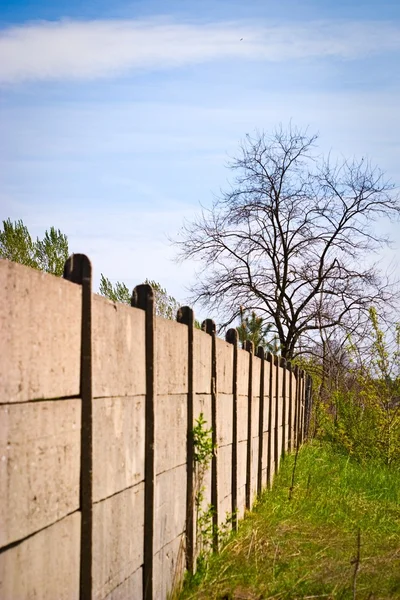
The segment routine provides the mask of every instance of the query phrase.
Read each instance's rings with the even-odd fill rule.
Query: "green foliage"
[[[0,257],[58,276],[63,276],[64,265],[69,256],[68,241],[67,236],[51,226],[49,231],[45,230],[44,238],[33,241],[27,228],[21,219],[13,223],[9,218],[3,222],[3,228],[0,232]],[[144,282],[152,286],[155,296],[156,315],[168,319],[175,319],[179,304],[174,297],[168,294],[167,290],[155,281],[146,279]],[[99,293],[114,302],[118,302],[130,305],[131,299],[131,294],[125,283],[117,281],[114,286],[108,278],[101,274]],[[195,320],[195,327],[201,329],[200,323]]]
[[[323,428],[327,436],[360,460],[364,461],[372,458],[381,460],[388,464],[400,464],[400,373],[399,356],[400,342],[399,325],[395,326],[391,344],[379,326],[379,318],[373,307],[370,311],[370,320],[371,326],[369,351],[364,350],[362,354],[352,347],[353,360],[345,375],[333,391],[329,399],[325,404],[326,414]]]
[[[205,477],[210,465],[215,449],[212,433],[212,429],[206,427],[207,423],[204,418],[204,414],[200,413],[193,429],[193,436],[195,479],[194,499],[196,514],[196,553],[200,559],[200,564],[204,563],[206,554],[212,545],[213,539],[213,518],[214,510],[211,504],[205,505],[205,487],[204,483]]]
[[[46,231],[43,240],[37,238],[36,242],[33,241],[27,228],[21,219],[13,224],[9,218],[3,224],[3,229],[0,233],[0,257],[58,276],[62,276],[65,262],[69,256],[67,236],[53,227]]]
[[[212,439],[212,428],[206,428],[207,422],[204,418],[204,414],[200,413],[199,417],[195,422],[195,426],[193,430],[194,458],[195,465],[199,465],[203,469],[207,468],[212,458],[214,450],[214,445]]]
[[[51,227],[50,232],[46,231],[43,240],[37,239],[35,253],[38,266],[39,269],[44,271],[62,277],[65,263],[69,255],[68,243],[67,236],[61,233],[61,231]]]
[[[176,315],[179,308],[179,304],[176,299],[172,296],[168,294],[167,290],[158,283],[153,280],[146,279],[145,283],[150,285],[153,289],[155,297],[155,301],[156,311],[157,316],[172,320],[176,319]]]
[[[315,441],[300,448],[297,461],[296,477],[292,498],[288,499],[295,456],[287,454],[275,479],[272,490],[264,492],[257,505],[239,525],[239,532],[231,537],[220,553],[212,555],[198,579],[187,583],[179,598],[205,598],[212,600],[243,598],[276,598],[283,599],[319,597],[335,600],[356,598],[400,598],[400,585],[398,548],[400,544],[400,471],[373,460],[363,465],[327,442]],[[355,563],[359,551],[359,568],[355,578]]]
[[[100,294],[112,301],[117,302],[124,303],[130,305],[131,301],[131,294],[128,288],[125,284],[118,281],[113,285],[110,280],[101,273],[100,285],[99,290]]]
[[[249,341],[253,342],[255,351],[259,346],[263,347],[265,351],[274,353],[275,355],[279,350],[279,346],[276,335],[271,340],[271,334],[272,324],[265,324],[263,317],[259,316],[253,311],[250,314],[250,316],[244,317],[244,311],[243,307],[240,307],[241,323],[237,329],[240,343],[241,341],[242,345],[245,341]],[[267,341],[269,337],[271,341]]]
[[[148,284],[153,288],[155,300],[155,305],[156,315],[168,319],[175,320],[179,305],[175,298],[168,294],[166,289],[156,282],[155,281],[146,279],[144,283]],[[131,293],[125,283],[117,281],[115,285],[112,284],[110,280],[101,274],[100,288],[99,289],[100,294],[115,302],[120,302],[130,305],[131,299]]]
[[[212,504],[206,504],[204,481],[216,448],[213,440],[212,429],[208,427],[203,413],[200,413],[193,429],[194,461],[195,474],[194,481],[194,502],[196,514],[196,569],[194,573],[185,573],[184,589],[200,582],[208,568],[210,554],[216,539],[218,539],[218,547],[222,548],[230,537],[232,530],[232,522],[235,515],[227,514],[224,523],[216,527],[214,521],[215,510]]]
[[[28,230],[21,219],[13,224],[9,218],[5,221],[3,221],[3,229],[0,233],[0,257],[31,267],[36,268],[35,255],[35,247]]]

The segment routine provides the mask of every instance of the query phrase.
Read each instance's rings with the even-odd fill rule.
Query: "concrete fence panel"
[[[194,393],[196,394],[211,395],[211,374],[212,352],[212,343],[211,336],[200,330],[194,329],[193,336],[194,334]]]
[[[139,597],[142,589],[143,536],[144,492],[143,482],[131,488],[126,489],[104,500],[95,503],[93,509],[93,599],[102,600],[109,597],[112,592],[116,590],[128,580],[131,580],[129,589],[135,588],[134,597]]]
[[[203,331],[194,328],[193,336],[193,429],[202,415],[206,430],[211,431],[213,418],[212,409],[212,336]],[[199,526],[200,519],[207,511],[212,502],[212,477],[211,460],[207,467],[203,472],[202,465],[195,463],[193,470],[193,480],[188,499],[192,510],[191,521],[188,526],[192,528],[191,540],[192,550],[188,566],[195,568],[196,559],[203,549],[203,541]],[[198,503],[199,494],[202,496],[202,501]]]
[[[74,397],[79,396],[80,384],[81,316],[81,292],[80,287],[41,272],[5,260],[0,258],[0,325],[1,329],[0,346],[0,400],[2,404],[43,399]]]
[[[146,386],[145,341],[145,316],[144,311],[118,303],[114,303],[98,295],[93,295],[93,327],[92,331],[93,343],[93,398],[145,395]]]
[[[80,598],[80,582],[79,578],[80,564],[80,513],[75,512],[28,538],[20,544],[13,546],[0,554],[0,599],[25,600],[38,597],[42,600],[68,600]]]
[[[6,405],[0,407],[1,424],[0,435],[0,547],[19,541],[46,527],[79,509],[80,473],[80,399],[55,402],[40,402]]]
[[[80,380],[81,376],[81,314],[82,296],[80,287],[43,273],[0,259],[0,323],[2,334],[0,338],[0,584],[0,598],[56,597],[68,598],[79,597],[80,541],[80,480],[81,424]],[[64,542],[67,555],[59,556],[59,548]],[[50,575],[49,568],[58,570]]]
[[[155,562],[163,567],[154,570],[155,597],[165,597],[166,590],[170,589],[173,581],[180,576],[185,564],[184,546],[186,525],[187,479],[186,459],[187,453],[187,413],[189,384],[188,369],[188,325],[157,318],[155,327],[156,339],[156,363],[157,367],[155,417],[155,470],[156,474],[155,495],[154,546]]]
[[[261,375],[261,359],[256,356],[253,357],[252,372],[252,389],[251,410],[252,414],[251,421],[251,459],[250,463],[251,473],[250,472],[251,481],[250,498],[252,504],[257,495],[259,474],[259,458],[260,446],[259,442],[260,424],[260,405]]]
[[[262,445],[261,468],[261,488],[266,488],[268,481],[267,477],[268,473],[268,465],[270,453],[270,449],[269,445],[270,439],[269,425],[270,411],[270,402],[269,385],[271,367],[266,355],[262,362],[262,375],[263,401],[262,430]]]
[[[237,483],[238,487],[238,501],[237,505],[239,519],[243,516],[246,506],[247,461],[248,443],[249,391],[250,363],[250,353],[242,349],[239,349],[237,358],[238,364],[237,382],[238,404],[237,410],[238,414],[237,421],[238,425],[237,438],[238,436],[237,465],[238,479]]]

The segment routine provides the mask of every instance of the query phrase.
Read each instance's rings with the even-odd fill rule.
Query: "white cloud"
[[[76,21],[64,20],[57,22],[42,22],[11,27],[0,32],[0,83],[15,83],[28,80],[79,79],[91,79],[114,76],[135,70],[172,68],[223,59],[267,61],[279,61],[309,58],[337,57],[344,59],[353,59],[380,52],[400,50],[400,29],[393,24],[380,22],[314,22],[298,25],[268,27],[250,23],[182,24],[157,20],[149,21],[120,20],[100,21]]]

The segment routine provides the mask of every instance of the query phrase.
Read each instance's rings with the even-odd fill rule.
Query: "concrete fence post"
[[[135,287],[131,300],[131,306],[141,309],[145,311],[145,347],[146,381],[145,420],[145,461],[144,470],[145,474],[144,491],[144,526],[143,569],[143,600],[153,600],[153,572],[154,538],[155,468],[155,339],[155,316],[154,293],[150,285],[143,284]]]
[[[177,322],[188,325],[188,387],[187,410],[187,446],[186,450],[187,472],[186,516],[186,568],[192,574],[194,567],[194,445],[193,432],[194,426],[193,405],[194,397],[193,384],[194,356],[193,352],[194,338],[194,311],[189,307],[180,307],[177,313]]]
[[[264,451],[264,415],[265,411],[264,402],[264,396],[265,390],[264,390],[265,360],[265,355],[264,348],[259,346],[257,350],[257,357],[261,359],[260,374],[260,386],[259,409],[259,416],[258,439],[259,443],[258,448],[258,460],[257,483],[257,494],[260,495],[262,491],[262,475]]]
[[[214,449],[211,467],[211,503],[213,507],[213,551],[218,552],[218,493],[217,450],[217,368],[216,345],[216,327],[215,322],[211,319],[206,319],[202,324],[202,330],[212,336],[212,350],[211,373],[211,401],[212,423],[212,441]]]
[[[238,401],[238,388],[237,384],[238,374],[238,333],[236,329],[232,328],[226,332],[226,341],[233,345],[233,379],[232,384],[233,404],[232,427],[232,454],[231,477],[231,493],[232,501],[231,505],[232,517],[232,529],[237,531],[237,512],[238,478],[237,468],[238,462],[238,425],[237,421]]]
[[[80,474],[81,543],[80,548],[80,600],[92,599],[93,575],[92,545],[93,523],[93,419],[92,364],[92,269],[90,261],[85,254],[72,254],[65,263],[63,277],[67,280],[82,286],[81,363],[80,389],[81,405],[81,451]]]

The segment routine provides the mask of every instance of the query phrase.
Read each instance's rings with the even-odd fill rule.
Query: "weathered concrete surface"
[[[193,384],[195,393],[210,394],[211,392],[211,371],[212,349],[212,340],[211,336],[202,331],[195,329],[193,343],[194,363]]]
[[[251,456],[251,490],[250,492],[251,502],[252,504],[257,495],[258,469],[259,441],[260,404],[261,372],[261,359],[253,355],[252,376],[252,399],[251,406],[252,416],[251,431],[252,435]]]
[[[271,413],[271,419],[272,429],[276,428],[275,427],[276,417],[276,381],[277,375],[275,366],[272,366],[272,392]]]
[[[187,395],[174,395],[170,396],[157,396],[156,405],[155,447],[156,449],[155,457],[156,473],[158,474],[180,465],[186,465],[187,419]]]
[[[279,428],[278,426],[278,469],[279,467],[282,456],[283,442],[283,429],[281,425]]]
[[[95,504],[93,508],[93,587],[95,600],[101,600],[107,597],[110,593],[134,574],[141,567],[143,560],[144,484],[140,484]]]
[[[247,431],[248,423],[248,398],[247,394],[244,396],[239,396],[237,404],[237,429],[238,441],[243,441],[247,440],[248,430]]]
[[[218,524],[222,534],[229,532],[231,529],[232,505],[231,495],[222,498],[219,502],[218,517]]]
[[[145,347],[145,311],[118,303],[114,303],[98,295],[93,295],[93,397],[113,397],[142,395],[146,394]]]
[[[6,600],[77,600],[79,596],[80,548],[80,512],[67,517],[27,539],[19,544],[0,554],[0,598]]]
[[[237,474],[238,488],[246,484],[246,472],[247,450],[247,441],[243,441],[238,443],[238,476]]]
[[[80,376],[81,322],[81,287],[60,278],[43,273],[0,258],[0,287],[2,291],[0,303],[0,403],[22,402],[33,399],[58,398],[79,395]]]
[[[281,369],[280,380],[281,384],[280,391],[281,398],[280,399],[280,405],[281,413],[279,422],[283,426],[285,421],[285,426],[282,430],[282,447],[281,445],[282,451],[287,450],[288,429],[288,408],[287,397],[289,393],[288,374],[286,369]],[[283,433],[286,435],[283,438]],[[284,412],[284,405],[286,410]]]
[[[262,484],[263,488],[266,488],[267,484],[267,470],[265,467],[262,471]]]
[[[158,395],[180,394],[184,394],[188,392],[188,329],[186,325],[169,320],[158,318],[156,320],[156,359],[157,363],[156,378],[157,385],[156,387]]]
[[[93,496],[95,502],[103,499],[138,483],[144,479],[145,407],[145,396],[126,397],[95,399],[93,403]]]
[[[267,413],[270,400],[270,394],[272,399],[271,404],[271,421],[273,428],[275,421],[275,405],[276,391],[275,393],[276,387],[276,369],[274,365],[268,364],[268,371],[272,369],[272,378],[271,382],[268,373],[268,379],[265,383],[265,388],[268,399],[266,406],[267,406]]]
[[[271,366],[269,362],[265,360],[264,371],[264,428],[263,426],[264,431],[268,431],[269,425],[269,403],[270,385],[269,380],[270,382],[270,374]]]
[[[80,463],[80,399],[72,400],[44,401],[0,406],[0,547],[19,540],[45,527],[78,509],[79,505]]]
[[[272,461],[271,466],[271,470],[270,481],[271,485],[272,485],[275,478],[276,471],[275,470],[275,463],[276,462]]]
[[[233,348],[232,344],[229,344],[220,338],[216,338],[216,348],[217,370],[217,392],[221,394],[232,394],[233,388]]]
[[[292,395],[291,400],[292,406],[292,410],[291,414],[292,418],[291,422],[292,440],[292,447],[294,447],[295,433],[295,417],[296,389],[296,379],[294,373],[291,374],[292,386]]]
[[[268,443],[269,433],[268,431],[263,433],[263,452],[262,469],[263,471],[267,469],[268,459]]]
[[[274,474],[275,464],[275,425],[276,421],[275,417],[276,413],[276,390],[277,370],[275,364],[270,364],[269,367],[272,371],[272,378],[268,393],[271,395],[271,402],[270,404],[271,408],[271,416],[270,421],[271,425],[271,429],[270,433],[271,437],[271,449],[270,466],[271,482],[272,484]],[[270,398],[268,401],[270,403]]]
[[[143,575],[142,568],[140,568],[134,573],[126,580],[116,588],[107,596],[105,600],[141,600],[143,596]]]
[[[217,444],[219,448],[228,444],[232,444],[233,430],[233,394],[218,394],[217,401],[217,426],[216,430],[217,436]]]
[[[217,449],[218,475],[218,498],[221,500],[227,496],[231,496],[232,486],[232,444],[229,444],[229,446],[222,446]]]
[[[244,485],[238,488],[237,504],[238,508],[238,518],[243,518],[245,512],[246,504],[246,486]]]
[[[177,588],[182,580],[185,566],[184,534],[177,537],[158,551],[153,558],[154,580],[153,597],[158,600],[166,600],[170,592],[177,586]]]
[[[255,398],[260,396],[261,374],[261,359],[256,356],[253,356],[252,375],[252,394]]]
[[[224,499],[229,498],[228,507],[228,512],[231,512],[232,467],[232,445],[226,445],[228,446],[219,447],[217,451],[218,477],[217,486],[218,484],[218,498],[220,505],[224,502]],[[227,505],[226,501],[223,505],[223,509],[222,515],[224,521],[225,518],[225,506]]]
[[[282,407],[283,387],[283,380],[285,373],[284,369],[283,369],[280,367],[278,368],[279,372],[278,387],[279,392],[278,393],[280,400],[280,404]],[[280,423],[282,422],[282,418],[280,415]]]
[[[154,550],[157,551],[179,536],[185,530],[186,512],[186,486],[187,482],[186,465],[185,464],[156,476],[155,500]]]
[[[212,418],[211,409],[212,398],[210,394],[195,394],[193,400],[193,409],[194,423],[198,419],[201,413],[203,414],[203,417],[206,422],[205,427],[210,430]]]
[[[260,405],[260,398],[256,396],[253,396],[252,399],[252,437],[254,438],[258,438],[259,428],[259,419],[260,413],[259,415]]]
[[[251,466],[251,498],[254,499],[257,494],[258,470],[259,443],[259,439],[258,436],[253,438],[252,443]]]
[[[238,396],[248,396],[249,382],[249,369],[250,353],[244,350],[240,349],[238,351]]]

